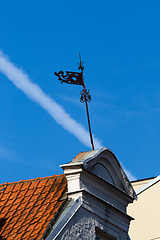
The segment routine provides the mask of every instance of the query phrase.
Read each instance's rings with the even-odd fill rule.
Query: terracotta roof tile
[[[14,183],[11,185],[6,186],[8,185],[6,185],[4,186],[5,190],[5,194],[11,192],[12,192],[12,190],[14,187]]]
[[[30,188],[28,187],[32,184],[30,182],[26,182],[25,184],[24,181],[21,189],[22,190],[27,190],[25,189]]]
[[[52,218],[64,201],[60,200],[64,192],[67,191],[67,185],[65,176],[63,175],[55,175],[50,177],[40,178],[28,180],[22,180],[18,182],[10,183],[0,184],[0,239],[11,240],[29,240],[33,239],[38,240],[43,236],[45,230]]]
[[[17,235],[14,237],[14,240],[18,240],[22,239],[22,235],[25,233],[21,233]]]
[[[39,180],[35,181],[32,181],[29,187],[29,189],[31,189],[35,188],[36,190],[38,183],[39,185]]]
[[[14,188],[13,188],[12,192],[15,192],[20,191],[21,188],[23,183],[22,182],[18,184],[15,184]]]

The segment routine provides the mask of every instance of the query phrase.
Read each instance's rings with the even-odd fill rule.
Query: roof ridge
[[[49,179],[54,178],[56,175],[56,177],[60,177],[64,175],[65,174],[57,174],[59,175],[54,174],[54,175],[46,177],[39,177],[31,179],[23,180],[23,179],[19,181],[11,182],[9,182],[1,183],[0,186],[1,187],[5,186],[8,185],[6,186],[14,184],[19,184],[23,182],[23,183],[26,182],[34,181],[38,180]]]
[[[137,195],[143,192],[150,187],[156,183],[160,181],[160,175],[158,175],[158,176],[150,181],[146,184],[136,191],[136,193]]]

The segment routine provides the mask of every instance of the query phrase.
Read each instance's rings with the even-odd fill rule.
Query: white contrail
[[[133,181],[137,179],[130,171],[126,169],[122,163],[123,162],[120,162],[123,169],[127,176],[130,181]]]
[[[66,130],[75,136],[82,143],[88,147],[92,147],[91,146],[89,138],[89,134],[81,124],[77,122],[72,118],[70,116],[68,113],[67,114],[61,105],[57,104],[54,100],[44,93],[40,87],[36,84],[31,82],[31,81],[26,73],[21,69],[20,69],[10,62],[7,56],[6,57],[0,49],[0,70],[9,80],[13,82],[14,85],[25,93],[30,99],[38,104],[50,114],[55,121],[59,124]],[[97,149],[99,149],[103,147],[98,139],[94,138],[94,142],[96,150]]]
[[[81,124],[72,119],[68,113],[67,114],[61,105],[57,104],[54,100],[44,93],[40,87],[36,84],[31,82],[31,81],[26,73],[21,69],[20,69],[10,62],[8,58],[4,55],[2,51],[0,49],[0,72],[2,72],[9,80],[13,82],[14,85],[25,93],[30,99],[38,104],[50,114],[55,121],[59,124],[66,130],[75,136],[82,143],[88,147],[91,147],[89,136],[89,134]],[[101,143],[98,139],[94,138],[94,142],[95,146],[96,149],[100,149],[104,147],[102,145]],[[125,171],[129,179],[132,180],[136,178],[129,172],[129,171],[125,169]]]

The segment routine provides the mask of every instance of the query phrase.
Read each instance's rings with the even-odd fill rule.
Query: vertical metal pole
[[[89,113],[87,101],[86,91],[84,83],[83,70],[81,69],[82,78],[83,82],[83,87],[85,95],[85,100],[87,115],[89,130],[90,137],[92,148],[92,150],[94,150],[94,146],[91,130],[90,120],[89,117]]]

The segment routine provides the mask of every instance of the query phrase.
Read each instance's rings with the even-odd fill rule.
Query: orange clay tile
[[[28,180],[22,180],[18,182],[0,184],[0,239],[11,240],[29,240],[33,239],[38,240],[42,237],[49,223],[52,219],[57,211],[65,200],[61,200],[61,199],[65,191],[67,191],[67,182],[64,174],[60,175],[54,175],[50,177],[39,178]]]

